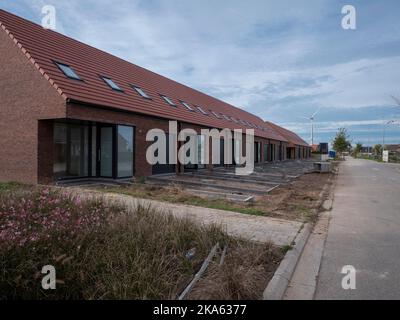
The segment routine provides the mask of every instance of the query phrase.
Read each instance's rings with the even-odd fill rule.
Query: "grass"
[[[382,158],[381,156],[377,156],[361,155],[357,155],[357,157],[355,158],[360,159],[369,160],[379,162],[383,162]]]
[[[29,186],[20,183],[14,182],[0,182],[0,193],[8,191],[18,190],[23,188],[27,188]]]
[[[282,251],[269,245],[259,245],[231,238],[218,226],[200,226],[188,220],[175,218],[149,207],[139,207],[133,212],[119,205],[112,205],[99,198],[86,200],[46,188],[19,189],[16,185],[8,184],[0,194],[0,299],[175,299],[195,274],[215,243],[228,247],[226,262],[220,268],[218,255],[191,298],[217,297],[221,299],[260,298],[264,288],[282,257]],[[41,286],[42,275],[41,270],[44,265],[54,265],[58,281],[56,290],[43,290]],[[188,258],[188,251],[194,252],[194,257]]]

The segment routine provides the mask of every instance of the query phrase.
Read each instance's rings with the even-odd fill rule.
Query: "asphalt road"
[[[382,164],[366,160],[349,159],[341,165],[340,174],[338,178],[328,234],[322,259],[315,297],[317,299],[400,299],[400,165],[388,164]],[[343,290],[342,285],[342,280],[345,275],[340,272],[345,265],[352,265],[356,270],[356,290]]]

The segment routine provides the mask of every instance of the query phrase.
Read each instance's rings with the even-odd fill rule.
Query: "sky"
[[[353,143],[361,142],[365,145],[400,143],[400,108],[390,96],[400,97],[400,0],[279,0],[122,0],[118,1],[88,0],[0,0],[1,8],[38,23],[42,20],[41,8],[45,5],[53,5],[56,9],[57,31],[216,97],[296,132],[307,141],[311,143],[311,126],[308,119],[316,110],[314,142],[331,142],[340,127],[346,128]],[[343,5],[352,5],[356,10],[356,30],[346,30],[342,28],[342,9]],[[399,122],[387,124],[391,119]]]

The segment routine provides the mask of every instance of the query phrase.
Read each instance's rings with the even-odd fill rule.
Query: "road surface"
[[[400,299],[400,165],[390,164],[383,164],[366,160],[347,159],[341,166],[336,188],[328,234],[322,259],[315,295],[315,299]],[[345,274],[341,274],[342,267],[348,265],[354,266],[356,270],[356,290],[343,290],[342,285],[342,280]]]

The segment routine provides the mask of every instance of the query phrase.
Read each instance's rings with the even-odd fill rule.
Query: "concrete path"
[[[336,188],[328,234],[322,260],[315,297],[317,299],[400,299],[400,169],[400,165],[382,164],[366,160],[347,159],[341,166]],[[340,272],[345,265],[352,265],[356,270],[356,290],[344,290],[341,285],[344,275]]]
[[[234,212],[177,204],[162,202],[153,200],[141,199],[137,199],[130,196],[115,194],[106,192],[105,196],[129,206],[135,207],[141,204],[147,206],[149,205],[162,211],[173,215],[179,218],[183,218],[187,217],[192,220],[206,225],[211,224],[215,224],[222,225],[230,236],[241,237],[248,240],[260,242],[271,242],[279,246],[290,245],[295,238],[302,226],[301,222],[242,214]],[[91,192],[85,191],[86,194]]]

